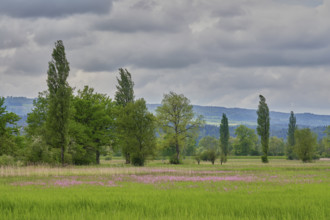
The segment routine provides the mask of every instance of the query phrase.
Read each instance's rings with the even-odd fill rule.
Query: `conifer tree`
[[[261,139],[262,151],[263,152],[262,159],[261,157],[263,163],[268,163],[267,152],[268,154],[269,145],[270,125],[269,109],[266,103],[266,99],[261,95],[259,95],[260,100],[259,103],[257,114],[258,116],[257,123],[258,121],[257,132]]]
[[[227,161],[228,148],[229,142],[229,134],[228,119],[226,115],[227,114],[223,114],[220,126],[220,142],[221,154],[220,159],[221,165]]]
[[[46,124],[49,141],[50,145],[56,148],[60,148],[60,160],[63,166],[65,164],[64,156],[67,145],[68,132],[69,116],[70,102],[72,90],[67,81],[68,76],[70,70],[69,63],[66,58],[65,49],[62,41],[60,40],[55,43],[55,47],[52,54],[52,59],[49,63],[47,83],[48,87],[49,97],[49,106],[47,116]]]

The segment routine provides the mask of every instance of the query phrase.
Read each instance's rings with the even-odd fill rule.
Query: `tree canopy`
[[[7,112],[6,108],[4,105],[4,101],[5,101],[4,97],[0,97],[0,156],[5,154],[6,155],[15,155],[17,149],[16,148],[16,142],[15,144],[16,135],[19,134],[19,127],[17,126],[17,122],[20,118],[19,116],[14,113],[10,112]]]
[[[156,138],[155,131],[156,127],[155,120],[154,116],[150,113],[149,113],[144,99],[139,99],[134,102],[128,103],[122,111],[118,116],[117,120],[118,138],[120,143],[125,146],[129,146],[129,149],[126,149],[130,156],[130,160],[133,165],[143,166],[147,157],[155,155],[156,143]]]
[[[317,144],[317,137],[309,128],[305,128],[303,129],[296,129],[295,134],[296,143],[294,147],[296,153],[300,160],[302,160],[304,162],[311,162],[315,153],[315,148]]]
[[[236,137],[233,144],[234,146],[234,151],[235,155],[249,155],[250,153],[256,145],[258,138],[256,134],[255,135],[255,130],[247,127],[248,126],[242,125],[241,125],[235,129],[235,133]]]
[[[162,105],[156,109],[156,113],[159,125],[164,138],[167,140],[166,147],[170,147],[173,146],[175,150],[175,153],[172,157],[172,163],[180,163],[180,154],[182,150],[187,142],[187,139],[193,137],[193,132],[197,132],[199,127],[203,124],[202,117],[200,116],[195,117],[195,115],[193,111],[193,107],[190,103],[189,99],[183,95],[170,92],[169,94],[165,94],[162,101]]]

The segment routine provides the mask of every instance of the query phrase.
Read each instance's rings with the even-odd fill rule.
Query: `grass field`
[[[213,166],[209,163],[196,164],[191,160],[187,159],[183,165],[176,166],[165,164],[161,161],[155,161],[148,163],[146,167],[137,168],[124,165],[122,160],[116,158],[111,161],[104,161],[103,165],[98,166],[66,167],[62,168],[41,166],[35,167],[0,167],[0,219],[282,219],[330,219],[330,161],[317,161],[313,163],[304,164],[299,161],[287,161],[283,159],[272,159],[269,164],[262,164],[259,159],[230,159],[223,167],[218,164]]]

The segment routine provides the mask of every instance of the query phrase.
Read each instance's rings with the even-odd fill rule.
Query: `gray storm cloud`
[[[267,0],[231,1],[203,0],[193,1],[130,0],[112,1],[108,0],[88,1],[37,1],[0,0],[1,5],[0,10],[0,95],[24,95],[35,97],[39,91],[45,89],[45,80],[48,64],[55,41],[61,39],[65,43],[67,56],[71,66],[70,83],[75,87],[80,88],[85,84],[92,85],[96,90],[113,96],[117,71],[121,67],[129,69],[136,83],[136,93],[138,97],[144,97],[148,102],[159,103],[164,94],[171,90],[185,94],[195,104],[256,108],[259,93],[264,94],[273,110],[290,111],[313,111],[317,113],[330,113],[330,100],[328,87],[330,66],[330,43],[328,39],[330,35],[330,1],[298,0]]]
[[[1,0],[0,13],[11,17],[26,18],[51,17],[58,17],[84,13],[92,13],[101,14],[109,12],[111,5],[111,0],[95,0],[91,1],[87,0],[72,0],[68,1],[64,0],[49,1],[41,0],[31,0],[27,1],[23,0]]]

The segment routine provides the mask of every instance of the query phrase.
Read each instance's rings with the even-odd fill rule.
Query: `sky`
[[[160,103],[164,94],[173,91],[186,96],[192,104],[208,106],[238,107],[257,109],[260,93],[266,98],[270,110],[275,111],[303,113],[330,114],[330,0],[238,0],[232,1],[206,0],[67,0],[0,0],[0,96],[16,96],[37,97],[38,93],[47,89],[46,81],[48,65],[56,40],[63,40],[68,61],[71,69],[68,80],[71,86],[77,91],[87,84],[98,92],[107,94],[113,99],[116,89],[116,80],[119,68],[126,68],[132,75],[136,98],[143,98],[149,103]]]

